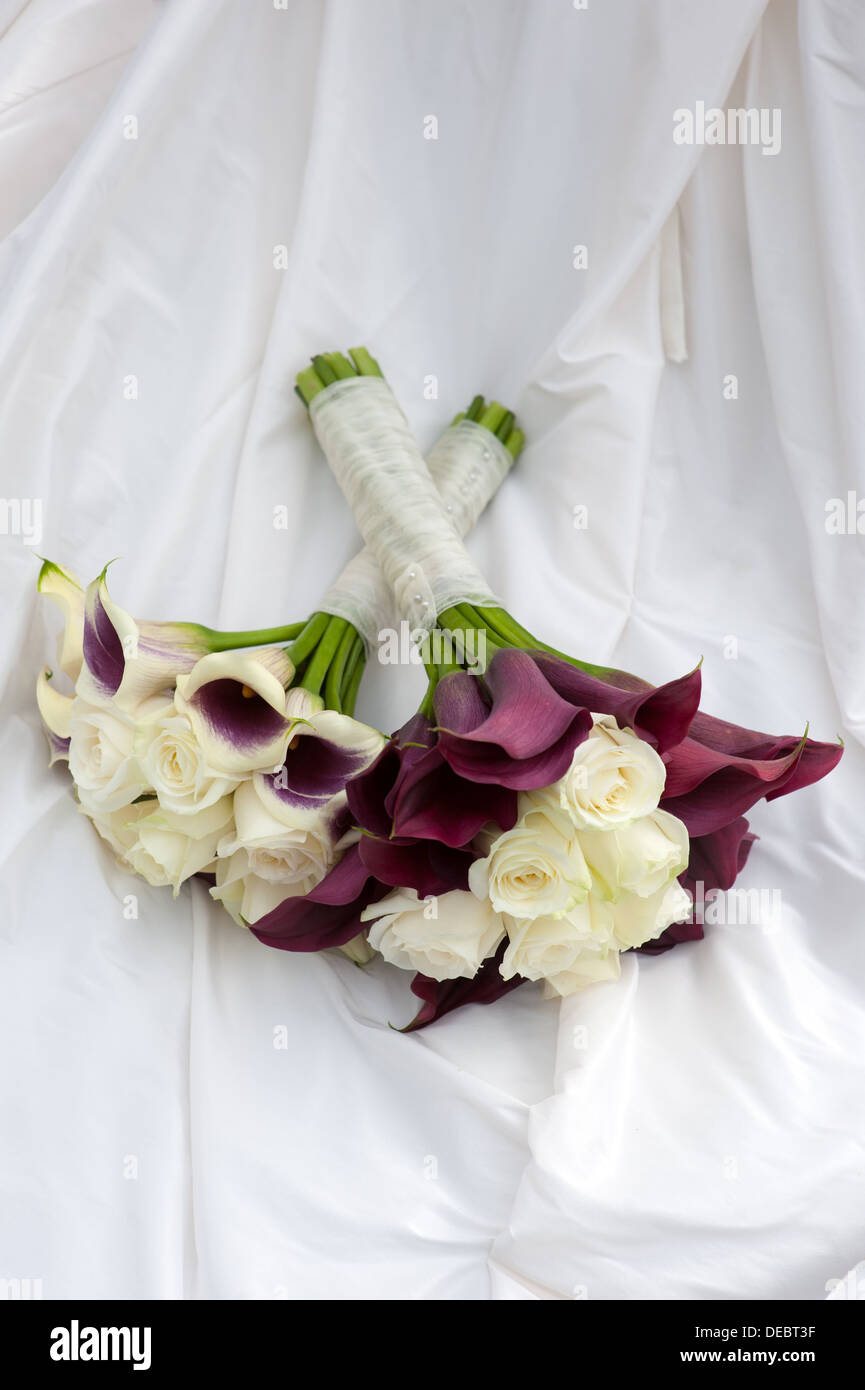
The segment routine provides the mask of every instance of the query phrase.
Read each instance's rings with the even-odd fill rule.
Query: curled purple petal
[[[106,697],[112,697],[120,687],[125,667],[125,658],[121,639],[110,619],[102,601],[98,585],[93,585],[85,609],[83,631],[83,652],[84,660],[96,684]]]
[[[480,783],[460,777],[444,759],[440,750],[434,746],[408,766],[404,765],[395,788],[393,808],[393,834],[402,837],[438,840],[451,847],[467,845],[484,825],[492,821],[503,831],[512,828],[518,817],[518,798],[516,790],[493,783]]]
[[[522,976],[517,975],[506,981],[502,977],[498,969],[508,944],[504,940],[495,956],[485,961],[473,978],[437,981],[419,973],[414,978],[411,986],[412,992],[423,1001],[422,1007],[402,1032],[416,1031],[457,1008],[469,1003],[490,1004],[526,982]]]
[[[364,908],[390,891],[389,887],[375,881],[361,859],[357,846],[353,846],[323,880],[305,896],[289,898],[248,928],[263,944],[282,950],[310,952],[341,945],[348,941],[362,929],[361,914]]]
[[[631,728],[663,754],[681,742],[688,732],[698,708],[701,691],[701,674],[699,668],[656,688],[634,678],[637,689],[624,689],[601,680],[558,658],[539,653],[534,656],[539,669],[558,693],[573,704],[586,707],[595,713],[613,715],[620,727]]]
[[[372,836],[363,836],[358,847],[361,860],[369,873],[390,886],[414,889],[421,898],[435,895],[455,889],[467,890],[469,869],[475,856],[469,851],[449,847],[434,840],[420,841],[382,839]]]
[[[435,705],[439,726],[438,749],[455,772],[470,781],[492,783],[511,789],[528,789],[549,784],[565,773],[576,749],[593,727],[589,709],[572,705],[555,691],[531,656],[519,650],[500,650],[494,655],[483,680],[488,702],[480,697],[480,678],[461,671],[445,676],[436,689]],[[446,724],[446,716],[455,716],[455,728]]]

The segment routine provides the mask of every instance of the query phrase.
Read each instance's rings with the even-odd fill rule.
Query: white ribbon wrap
[[[445,431],[424,462],[403,413],[384,379],[373,377],[342,379],[314,397],[309,410],[318,440],[350,504],[367,547],[348,564],[319,607],[354,624],[369,648],[375,646],[382,628],[394,626],[396,617],[406,618],[415,628],[431,629],[442,610],[458,602],[495,606],[497,601],[462,546],[461,539],[472,527],[514,463],[504,444],[475,422],[463,421]]]

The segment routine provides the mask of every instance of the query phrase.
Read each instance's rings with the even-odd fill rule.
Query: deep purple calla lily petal
[[[226,677],[209,681],[191,696],[190,703],[195,706],[215,734],[245,752],[269,743],[288,727],[288,720],[255,692],[243,693],[246,688],[239,681]]]
[[[376,881],[361,860],[357,846],[353,846],[323,880],[306,895],[290,898],[248,928],[252,934],[264,944],[283,950],[310,952],[341,945],[350,940],[362,930],[360,915],[368,904],[378,900],[390,891],[390,887]]]
[[[437,720],[440,725],[459,735],[472,732],[489,717],[490,707],[485,699],[480,681],[466,671],[450,672],[437,683],[434,700]]]
[[[350,782],[346,789],[349,807],[357,824],[372,834],[387,838],[391,834],[393,805],[397,780],[402,767],[424,752],[435,740],[430,720],[418,712],[397,732],[369,767]]]
[[[288,749],[283,767],[276,773],[267,777],[275,796],[288,805],[323,805],[344,789],[355,773],[367,763],[367,754],[355,749],[347,749],[321,737],[307,735],[299,737],[295,746]]]
[[[483,680],[491,703],[485,719],[464,731],[449,728],[443,719],[441,711],[454,703],[448,692],[449,683],[478,680],[467,673],[450,673],[437,686],[434,702],[440,728],[465,741],[496,745],[513,760],[532,758],[560,739],[570,729],[574,715],[573,706],[556,692],[527,653],[517,650],[502,650],[495,653]]]
[[[503,787],[521,790],[527,790],[549,785],[563,775],[572,763],[574,749],[585,740],[593,726],[589,710],[573,710],[570,726],[558,741],[532,757],[516,760],[510,757],[494,744],[487,744],[454,737],[450,733],[440,732],[439,746],[444,757],[455,772],[469,780],[488,783],[497,783]]]
[[[414,889],[421,898],[435,895],[456,889],[467,890],[469,869],[474,858],[472,853],[464,850],[452,848],[433,840],[423,841],[398,840],[364,836],[358,847],[361,859],[369,873],[390,886]]]
[[[613,715],[621,728],[629,727],[663,753],[679,744],[688,732],[698,708],[701,690],[701,676],[699,668],[656,688],[639,681],[639,688],[632,690],[622,689],[585,673],[561,659],[539,653],[533,657],[540,670],[558,693],[574,705],[585,706],[595,713]]]
[[[518,816],[518,798],[515,790],[492,783],[480,783],[459,777],[444,759],[440,750],[434,746],[408,766],[404,764],[397,783],[392,830],[396,836],[420,839],[433,839],[455,848],[468,844],[485,824],[493,822],[503,831],[512,828]]]
[[[405,1033],[416,1031],[457,1008],[469,1003],[490,1004],[526,982],[524,978],[518,975],[504,981],[498,969],[507,945],[507,940],[501,945],[496,955],[485,961],[473,978],[437,981],[419,973],[415,976],[411,986],[412,992],[425,1002],[410,1024],[400,1031]]]
[[[745,865],[752,845],[757,838],[750,830],[746,817],[740,817],[713,833],[692,839],[690,843],[690,856],[687,870],[680,880],[694,897],[698,883],[703,884],[703,892],[718,890],[725,891],[730,888]]]
[[[86,605],[83,626],[83,655],[85,663],[98,686],[107,697],[113,696],[119,688],[124,674],[125,660],[122,642],[105,609],[97,587],[91,604]]]
[[[396,781],[400,766],[400,754],[396,743],[389,742],[371,765],[346,787],[348,805],[356,823],[370,833],[387,837],[391,828],[391,818],[386,809],[386,800]]]
[[[747,812],[769,792],[780,794],[792,780],[802,752],[800,745],[775,759],[755,759],[748,764],[739,759],[708,774],[696,785],[682,795],[663,795],[661,807],[684,822],[693,837],[711,834]],[[671,780],[668,770],[668,787]]]

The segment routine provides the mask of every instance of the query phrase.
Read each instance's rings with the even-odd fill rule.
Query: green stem
[[[328,708],[342,712],[341,693],[343,678],[347,661],[357,638],[357,633],[355,628],[345,621],[345,629],[335,655],[327,671],[324,690],[325,703]]]
[[[343,713],[353,717],[358,690],[365,668],[365,657],[362,641],[359,650],[359,654],[353,669],[347,677],[345,688],[342,697]]]
[[[430,719],[434,719],[434,696],[439,677],[437,668],[431,663],[425,663],[428,679],[427,689],[419,707],[419,712]]]
[[[287,654],[297,670],[312,652],[326,629],[330,620],[330,615],[323,613],[314,613],[306,623],[297,639],[287,650]]]
[[[314,694],[319,694],[328,672],[330,665],[336,654],[348,625],[345,619],[324,615],[328,619],[323,635],[319,641],[299,684],[305,689]]]
[[[225,631],[203,628],[209,648],[213,652],[222,652],[247,647],[275,645],[291,642],[303,631],[305,621],[285,626],[255,630]]]

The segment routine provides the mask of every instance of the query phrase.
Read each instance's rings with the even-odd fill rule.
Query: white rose
[[[343,801],[338,798],[322,812],[314,815],[307,811],[298,814],[299,824],[291,825],[291,807],[279,806],[268,793],[264,782],[256,779],[239,785],[234,797],[235,826],[219,843],[215,885],[211,890],[212,896],[223,903],[237,922],[255,923],[288,898],[306,894],[323,879],[336,860],[338,845],[335,835],[335,815]]]
[[[485,959],[495,952],[504,935],[504,924],[488,901],[481,901],[469,892],[454,889],[428,901],[420,899],[414,890],[400,889],[364,909],[360,920],[374,923],[369,929],[369,944],[391,963],[438,980],[473,977]]]
[[[136,734],[135,749],[141,771],[149,786],[155,790],[162,808],[178,814],[191,814],[209,806],[236,789],[239,779],[216,772],[208,763],[204,751],[198,742],[188,717],[178,714],[171,708],[167,714],[144,725]]]
[[[232,799],[228,796],[194,814],[178,814],[160,809],[152,810],[135,821],[135,840],[124,852],[124,858],[133,870],[154,886],[171,886],[176,897],[182,882],[213,865],[217,847],[232,819]],[[146,802],[139,805],[147,808]]]
[[[129,804],[148,788],[134,751],[137,729],[170,705],[163,699],[147,700],[133,715],[110,704],[94,705],[77,695],[72,704],[69,717],[69,766],[82,804],[88,812],[107,813]]]
[[[647,897],[657,892],[687,867],[690,852],[688,832],[683,823],[665,811],[658,810],[624,827],[604,831],[588,830],[578,832],[579,843],[593,878],[593,890],[610,900],[617,901],[623,893],[634,893],[641,897]]]
[[[621,975],[620,954],[613,948],[607,948],[602,950],[594,951],[586,949],[577,957],[571,967],[559,974],[546,978],[544,984],[544,998],[565,997],[592,984],[618,979]]]
[[[612,939],[613,915],[610,905],[590,894],[584,902],[560,917],[540,916],[533,920],[505,917],[509,943],[500,967],[503,978],[509,979],[518,974],[529,980],[537,980],[555,976],[571,968],[583,951],[596,953],[605,951]]]
[[[541,809],[528,809],[514,828],[498,836],[485,858],[474,861],[469,872],[469,887],[478,898],[489,898],[495,910],[520,918],[530,918],[567,912],[585,897],[591,885],[590,874],[576,838],[564,836],[559,825]]]
[[[602,830],[624,825],[648,814],[657,807],[665,786],[666,770],[661,758],[653,748],[629,729],[620,729],[612,716],[598,716],[589,737],[576,748],[570,768],[560,780],[551,787],[559,805],[578,828]]]
[[[78,806],[79,811],[87,816],[99,834],[110,846],[121,863],[127,868],[131,867],[127,858],[127,853],[137,842],[137,822],[152,813],[158,807],[155,798],[142,801],[105,813],[88,811],[83,805]]]
[[[611,906],[613,921],[613,931],[616,943],[622,950],[639,946],[645,942],[657,937],[674,922],[683,920],[690,915],[692,905],[690,897],[675,879],[648,897],[639,897],[633,894],[627,894]]]

